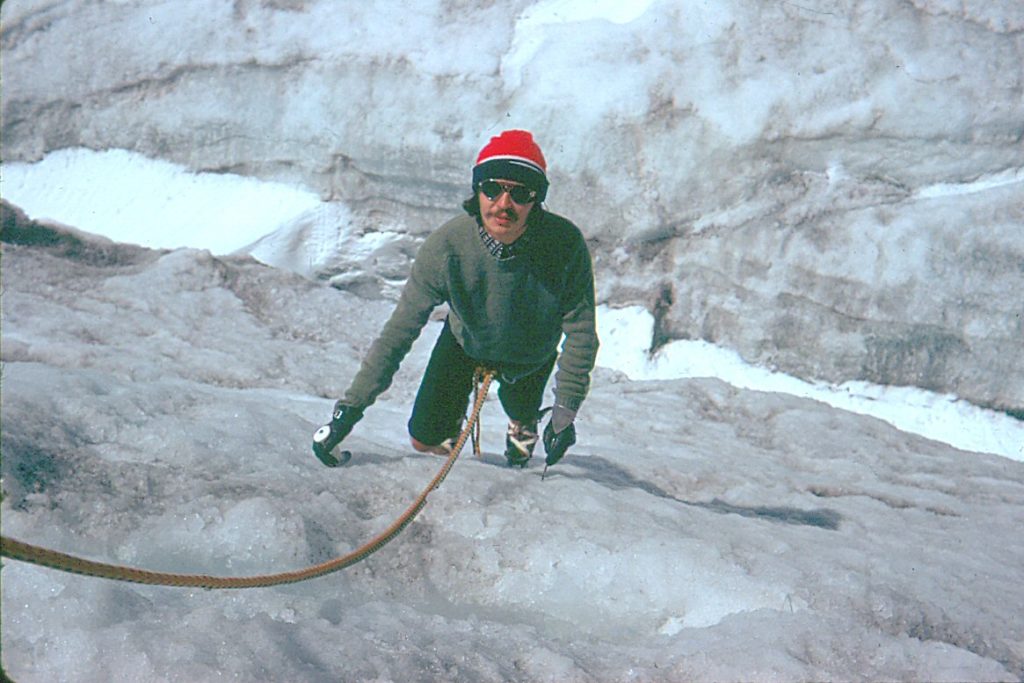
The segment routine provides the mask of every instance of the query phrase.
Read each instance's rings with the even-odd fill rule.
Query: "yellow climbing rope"
[[[159,572],[98,562],[43,548],[5,537],[0,536],[0,549],[5,557],[77,574],[143,584],[214,589],[265,587],[304,581],[338,571],[357,563],[371,555],[397,536],[418,514],[426,504],[429,493],[440,486],[454,464],[477,422],[494,372],[482,369],[471,413],[466,426],[461,433],[442,467],[407,510],[385,530],[348,554],[298,570],[282,573],[244,577],[227,577]]]

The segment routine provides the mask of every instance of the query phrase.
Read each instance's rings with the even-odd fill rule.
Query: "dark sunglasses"
[[[513,185],[494,180],[486,180],[479,183],[479,189],[490,201],[496,201],[503,193],[507,192],[514,203],[520,205],[524,205],[534,201],[537,195],[536,191],[521,185]]]

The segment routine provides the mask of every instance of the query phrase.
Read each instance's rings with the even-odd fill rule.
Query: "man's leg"
[[[548,362],[533,372],[512,382],[502,379],[499,386],[498,393],[502,406],[510,420],[506,436],[506,455],[509,465],[523,467],[531,456],[538,439],[538,424],[540,408],[543,398],[543,393],[553,368],[555,357],[554,353]]]
[[[448,455],[444,443],[448,439],[457,437],[468,405],[476,363],[466,355],[453,336],[447,322],[436,342],[419,388],[408,425],[412,445],[417,451],[443,455]]]

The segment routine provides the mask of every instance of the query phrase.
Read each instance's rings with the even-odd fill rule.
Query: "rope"
[[[451,469],[478,419],[494,373],[490,371],[482,371],[481,391],[477,392],[468,424],[461,433],[442,467],[406,511],[385,530],[348,554],[298,570],[283,573],[242,577],[222,577],[205,575],[159,572],[98,562],[43,548],[0,536],[0,554],[11,559],[27,562],[67,572],[96,577],[142,584],[216,589],[265,587],[300,582],[338,571],[362,561],[396,537],[413,520],[426,504],[429,493],[439,487]]]
[[[474,406],[479,402],[485,400],[480,396],[486,397],[490,381],[488,379],[488,387],[484,387],[481,392],[484,376],[491,377],[493,372],[480,367],[474,371],[473,386],[473,402]],[[478,414],[477,419],[468,421],[473,425],[472,442],[474,453],[478,460],[482,458],[481,447],[481,442],[482,420]]]

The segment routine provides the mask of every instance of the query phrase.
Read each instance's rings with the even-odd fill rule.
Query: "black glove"
[[[351,431],[354,426],[363,416],[363,409],[344,405],[340,401],[335,404],[331,422],[319,428],[314,434],[312,447],[315,455],[322,463],[329,467],[337,467],[344,464],[350,459],[351,455],[348,451],[342,451],[340,459],[331,453]]]
[[[557,463],[565,454],[569,447],[576,443],[576,432],[574,424],[575,411],[556,405],[551,418],[544,431],[543,440],[547,455],[545,463],[547,467]]]

